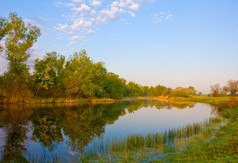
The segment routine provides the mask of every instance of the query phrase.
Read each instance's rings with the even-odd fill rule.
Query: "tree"
[[[227,94],[229,91],[228,86],[224,86],[222,89],[222,94],[227,95]]]
[[[222,91],[222,90],[219,84],[215,84],[210,86],[211,90],[211,95],[215,97],[220,96]]]
[[[9,25],[8,24],[7,19],[3,18],[0,17],[0,41],[5,37],[9,30]],[[0,43],[0,52],[4,51],[3,50],[3,48]]]
[[[69,96],[73,96],[86,98],[95,97],[99,97],[103,96],[104,84],[106,77],[106,73],[107,73],[106,69],[102,63],[101,62],[97,63],[94,63],[87,55],[86,51],[84,50],[83,50],[78,53],[75,53],[73,57],[71,57],[69,61],[67,61],[65,69],[65,73],[67,77],[64,79],[64,83],[66,90],[66,94]]]
[[[110,98],[122,98],[124,94],[126,85],[126,80],[125,80],[121,78],[116,74],[112,73],[108,73],[106,78],[106,82],[105,89],[107,93]]]
[[[21,17],[14,13],[10,13],[9,18],[5,19],[1,18],[1,30],[0,39],[5,39],[5,43],[6,49],[4,49],[4,55],[8,61],[8,69],[9,71],[4,74],[6,77],[7,83],[10,87],[6,92],[8,97],[13,96],[17,97],[17,101],[20,101],[20,98],[30,94],[27,83],[28,84],[30,76],[29,72],[29,68],[26,63],[30,55],[29,50],[37,40],[40,35],[40,29],[30,24],[25,24]]]
[[[140,85],[133,82],[129,82],[126,87],[127,87],[127,96],[142,96],[144,92],[143,89],[144,88]]]
[[[238,80],[229,80],[227,83],[227,89],[230,93],[230,94],[234,96],[234,94],[235,96],[237,91],[238,93]]]
[[[166,89],[166,87],[159,85],[158,84],[155,88],[155,92],[154,96],[161,96],[163,94]]]
[[[186,88],[186,92],[190,95],[195,95],[197,93],[196,89],[192,86],[188,86],[190,87]]]
[[[36,96],[40,90],[40,96],[60,96],[65,93],[64,92],[64,88],[63,79],[65,75],[64,73],[65,63],[65,57],[56,53],[55,51],[47,53],[43,60],[37,59],[35,60],[34,75],[34,87],[33,85],[35,92]]]
[[[166,96],[170,96],[173,90],[171,89],[173,88],[166,88],[166,90],[165,90],[163,95]]]

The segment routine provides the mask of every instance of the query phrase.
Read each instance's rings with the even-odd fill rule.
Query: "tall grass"
[[[166,146],[173,147],[175,142],[181,139],[188,138],[196,135],[200,135],[205,132],[207,133],[211,133],[211,127],[218,125],[218,126],[222,123],[221,118],[215,117],[217,118],[211,118],[204,122],[200,123],[196,123],[175,129],[170,129],[160,133],[141,135],[140,134],[130,135],[121,140],[115,139],[114,140],[110,142],[109,140],[103,141],[103,140],[99,143],[99,147],[95,146],[91,147],[85,151],[82,158],[89,158],[93,156],[95,157],[95,153],[97,153],[98,157],[97,157],[99,160],[99,154],[101,158],[102,156],[107,160],[109,156],[111,161],[115,160],[124,155],[123,159],[124,161],[129,159],[130,157],[134,157],[137,152],[137,151],[144,151],[149,149],[152,150],[158,150],[158,149],[166,147]],[[130,156],[130,153],[134,153],[134,156],[131,154]],[[143,152],[142,153],[138,152],[143,155]],[[121,157],[120,160],[122,159]]]

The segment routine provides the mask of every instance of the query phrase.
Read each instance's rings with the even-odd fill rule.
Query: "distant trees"
[[[126,96],[142,96],[144,94],[143,87],[140,85],[133,82],[129,82],[126,87]]]
[[[230,94],[234,96],[234,94],[235,96],[238,91],[238,80],[229,80],[227,83],[226,90],[227,88],[228,92],[230,92]]]
[[[215,84],[210,86],[211,90],[211,95],[215,97],[220,96],[222,92],[222,88],[221,88],[220,84]]]
[[[173,89],[167,90],[166,94],[171,97],[188,97],[192,95],[195,95],[197,92],[195,88],[191,86],[187,88],[179,87],[175,88],[177,89]]]
[[[126,80],[122,78],[119,77],[119,75],[112,73],[107,73],[107,75],[105,85],[106,97],[113,98],[123,98],[121,97],[125,96],[126,92]]]
[[[228,82],[227,80],[227,85],[226,85],[223,87],[222,88],[219,84],[211,85],[211,95],[215,97],[223,95],[227,95],[225,94],[230,93],[230,95],[235,96],[237,94],[238,90],[238,80],[229,80]]]

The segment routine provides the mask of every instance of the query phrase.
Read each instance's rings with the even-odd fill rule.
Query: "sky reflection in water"
[[[82,153],[88,146],[92,146],[97,143],[102,139],[104,140],[108,139],[111,140],[115,138],[120,139],[131,134],[141,134],[154,133],[176,128],[197,122],[202,122],[210,117],[216,116],[216,110],[212,107],[206,104],[182,103],[170,103],[155,101],[138,100],[136,101],[123,101],[110,104],[84,105],[49,105],[21,107],[0,107],[0,160],[7,161],[11,160],[20,161],[36,159],[41,160],[46,160],[54,158],[57,154],[62,160],[69,159],[81,152]]]

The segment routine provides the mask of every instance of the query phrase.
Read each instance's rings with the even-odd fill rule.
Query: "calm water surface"
[[[43,161],[48,160],[52,160],[58,158],[63,161],[77,158],[90,147],[95,146],[100,142],[108,140],[109,142],[115,138],[120,139],[132,134],[138,134],[159,133],[169,129],[173,129],[197,122],[202,122],[208,118],[216,116],[216,111],[211,105],[196,103],[184,103],[176,104],[157,101],[138,100],[136,101],[126,101],[109,104],[67,105],[61,105],[19,106],[0,106],[0,160],[4,161],[15,160],[21,162],[26,161],[39,160]]]

